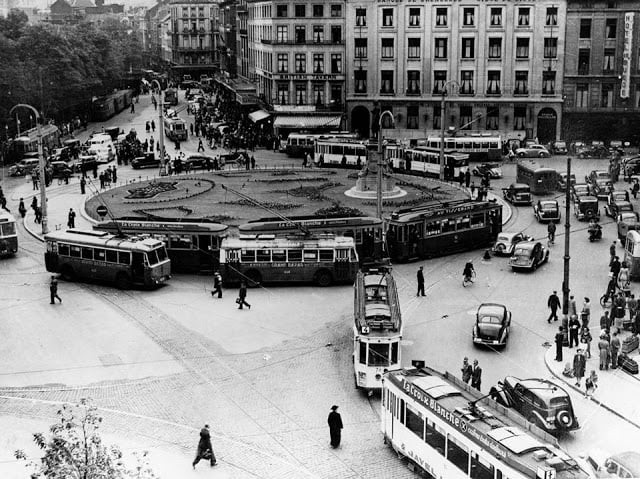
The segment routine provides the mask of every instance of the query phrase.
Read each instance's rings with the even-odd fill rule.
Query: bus
[[[314,164],[320,167],[333,165],[344,167],[360,168],[366,164],[367,158],[367,147],[364,142],[352,139],[344,138],[334,138],[330,139],[320,138],[315,140],[314,149]]]
[[[544,195],[555,193],[557,189],[557,182],[558,176],[556,170],[542,166],[532,160],[518,160],[517,165],[516,178],[516,182],[529,185],[531,193]]]
[[[295,157],[304,157],[307,153],[312,154],[314,153],[315,140],[322,138],[326,139],[335,138],[347,138],[356,139],[358,135],[347,132],[334,132],[332,133],[317,134],[309,133],[290,133],[286,141],[285,151],[288,156]]]
[[[445,145],[445,149],[468,154],[471,161],[498,161],[502,159],[503,139],[499,136],[473,136],[453,137],[447,137],[444,139]],[[424,146],[440,150],[441,137],[428,137]]]
[[[103,231],[71,229],[64,231],[49,232],[45,237],[46,244],[45,263],[48,272],[61,274],[66,281],[83,280],[94,280],[112,282],[120,289],[129,289],[133,286],[155,287],[167,281],[171,275],[171,263],[163,243],[155,239],[113,235]]]
[[[13,215],[6,211],[0,209],[0,256],[4,256],[15,255],[18,250],[18,240],[16,226],[16,221]]]
[[[492,399],[474,389],[448,372],[442,373],[428,367],[389,371],[383,378],[381,396],[381,429],[385,442],[429,477],[452,479],[587,479],[591,476],[581,468],[578,462],[559,447],[556,439],[511,410],[500,406]]]
[[[149,237],[161,241],[165,244],[168,256],[171,261],[173,273],[198,274],[212,274],[217,270],[219,263],[220,242],[227,232],[228,226],[213,222],[207,222],[203,219],[194,219],[189,221],[165,220],[150,221],[130,218],[101,222],[93,226],[94,230],[106,231],[112,234],[123,233],[129,235]]]
[[[353,362],[356,388],[369,390],[381,389],[383,374],[390,370],[399,369],[401,362],[401,354],[400,341],[402,337],[402,320],[396,285],[390,270],[385,268],[358,271],[354,287]]]
[[[182,119],[176,116],[174,117],[164,117],[164,132],[167,137],[171,140],[176,141],[174,140],[187,141],[187,129],[186,122]]]
[[[178,104],[178,93],[177,89],[173,88],[167,88],[164,93],[164,105],[167,106],[171,105],[174,106]]]
[[[273,235],[242,235],[238,237],[228,237],[222,240],[220,251],[220,264],[225,284],[237,284],[245,279],[250,287],[265,283],[314,283],[323,287],[336,283],[352,283],[358,270],[358,257],[353,238],[322,234],[304,238],[292,237],[284,238]]]
[[[253,220],[238,227],[240,234],[263,234],[286,235],[301,233],[305,229],[314,234],[327,233],[354,238],[357,252],[361,259],[373,257],[375,252],[374,247],[375,243],[382,241],[383,233],[383,223],[381,219],[373,217],[347,217],[325,218],[310,215],[289,217],[288,221],[275,217]]]
[[[402,156],[392,157],[389,162],[394,172],[406,173],[427,176],[439,177],[440,173],[440,150],[427,147],[415,147],[405,149]],[[445,178],[450,180],[458,177],[460,172],[465,172],[468,168],[468,163],[469,155],[448,150],[445,150],[444,154],[445,170]]]
[[[387,231],[386,238],[389,255],[392,260],[406,261],[416,259],[430,258],[456,252],[471,250],[492,244],[502,230],[502,206],[494,201],[474,201],[466,199],[444,202],[438,201],[418,207],[403,209],[393,212],[386,220]]]

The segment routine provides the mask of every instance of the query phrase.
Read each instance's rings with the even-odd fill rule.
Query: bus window
[[[489,143],[489,148],[495,149],[499,148],[498,143],[497,141],[491,140]]]
[[[153,250],[146,253],[146,260],[149,265],[154,265],[159,263],[158,256],[155,250]]]
[[[350,249],[349,254],[350,252],[350,261],[353,262],[357,261],[358,260],[357,255],[357,253],[355,249]]]
[[[256,260],[256,254],[255,250],[245,250],[243,249],[240,256],[241,262],[255,262]]]
[[[485,219],[484,214],[476,214],[471,217],[471,220],[470,227],[473,228],[483,227],[485,224]]]
[[[229,249],[231,250],[226,250],[225,255],[227,262],[238,262],[239,255],[239,251],[235,249]]]
[[[69,256],[70,254],[69,245],[65,244],[59,244],[58,247],[59,255]]]
[[[284,250],[274,250],[270,253],[272,253],[272,261],[275,262],[286,262],[286,251]]]
[[[357,230],[356,233],[355,240],[356,244],[362,244],[363,240],[363,237],[362,230]],[[345,236],[347,236],[346,233]]]
[[[119,252],[118,255],[118,263],[123,264],[131,264],[131,253],[127,252]]]
[[[344,261],[348,259],[349,257],[349,253],[347,249],[345,248],[338,248],[336,251],[336,261]]]
[[[288,250],[287,252],[288,262],[302,262],[302,250]]]
[[[117,251],[111,250],[106,250],[106,260],[107,262],[116,263],[118,262],[117,255]]]
[[[389,344],[379,343],[369,343],[367,364],[370,366],[388,366],[389,364],[388,355],[389,357]]]
[[[304,250],[303,255],[304,261],[307,262],[317,262],[318,260],[318,251],[316,250]]]
[[[71,257],[80,258],[81,256],[81,248],[77,246],[71,246],[70,249],[70,255]]]
[[[105,260],[105,250],[103,249],[95,249],[94,252],[94,258],[95,260],[104,262]]]
[[[427,421],[426,427],[426,431],[425,442],[442,455],[444,456],[445,446],[445,437],[442,433],[432,421]]]
[[[157,253],[159,261],[163,261],[167,260],[168,257],[167,252],[165,247],[161,247],[155,250]]]
[[[257,250],[257,262],[270,262],[271,260],[271,251],[267,249],[268,250]]]
[[[466,474],[468,474],[468,462],[469,458],[468,449],[462,443],[457,440],[449,433],[447,436],[447,459],[451,462]]]
[[[84,247],[82,249],[82,258],[85,259],[93,260],[93,250],[92,248]]]
[[[5,223],[1,225],[0,226],[0,234],[3,236],[9,236],[14,235],[16,234],[16,230],[15,223],[14,223],[8,222],[10,223]]]
[[[333,250],[329,249],[322,249],[320,250],[319,251],[319,256],[320,262],[333,262],[334,260],[334,254]]]
[[[394,364],[398,362],[399,343],[397,342],[393,342],[395,343],[391,343],[391,363]]]
[[[473,148],[476,149],[482,149],[482,143],[478,141],[474,141],[473,144]]]
[[[366,364],[366,360],[367,354],[366,355],[367,347],[367,343],[363,342],[360,342],[359,353],[359,363],[362,364]]]

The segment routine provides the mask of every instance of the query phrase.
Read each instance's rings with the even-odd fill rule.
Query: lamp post
[[[158,114],[159,122],[159,144],[161,164],[161,174],[164,174],[166,171],[166,161],[164,145],[164,120],[163,116],[164,108],[164,104],[162,96],[162,91],[161,86],[158,80],[152,80],[152,84],[157,84],[159,101],[159,116]]]
[[[42,130],[41,126],[40,115],[36,109],[32,106],[27,104],[18,104],[11,108],[9,113],[11,116],[16,108],[25,108],[30,109],[33,113],[36,121],[37,129],[38,147],[40,186],[40,190],[42,218],[42,234],[44,235],[48,233],[48,225],[47,204],[46,191],[45,168],[45,163],[46,161],[43,154],[42,135]],[[18,119],[18,127],[20,123]]]
[[[445,169],[444,148],[445,128],[446,108],[446,104],[445,100],[447,93],[447,89],[448,85],[454,85],[459,89],[459,83],[455,80],[450,80],[444,83],[442,91],[441,106],[441,121],[440,156],[439,160],[440,166],[440,172],[439,176],[440,180],[445,180]]]
[[[565,197],[565,233],[563,265],[563,280],[562,287],[563,299],[562,310],[564,318],[568,319],[568,310],[570,287],[570,212],[570,192],[568,186]],[[571,170],[571,157],[567,157],[567,185],[570,186]],[[568,330],[563,332],[568,335]]]
[[[385,115],[387,114],[391,116],[392,124],[395,124],[395,120],[391,111],[385,110],[380,115],[379,120],[378,143],[378,151],[377,174],[377,196],[376,194],[377,217],[382,219],[382,175],[384,163],[383,145],[382,138],[382,122]]]

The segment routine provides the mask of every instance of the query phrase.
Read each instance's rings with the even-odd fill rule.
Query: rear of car
[[[478,309],[476,316],[476,323],[473,330],[473,340],[474,344],[491,346],[506,346],[508,335],[508,328],[511,314],[502,304],[482,304]]]
[[[534,265],[534,257],[533,252],[535,243],[529,242],[522,242],[515,246],[514,252],[509,261],[509,265],[514,269],[533,269]]]
[[[541,201],[539,202],[536,210],[538,221],[543,222],[559,222],[561,217],[560,209],[557,201],[553,200],[549,200],[547,201]]]
[[[583,196],[578,198],[575,204],[575,215],[579,221],[585,220],[598,219],[600,218],[599,206],[597,198],[592,196]]]
[[[530,186],[523,184],[514,184],[509,187],[509,191],[510,201],[515,205],[531,205],[531,197]]]

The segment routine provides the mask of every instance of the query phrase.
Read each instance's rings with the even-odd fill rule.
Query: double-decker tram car
[[[395,172],[438,177],[440,173],[440,151],[436,149],[427,147],[406,148],[403,155],[399,157],[393,157],[389,162],[392,168]],[[445,176],[449,179],[457,178],[460,172],[467,172],[469,155],[449,150],[445,150],[444,155]]]
[[[385,267],[358,272],[354,286],[354,314],[353,343],[354,347],[353,358],[355,381],[356,388],[362,388],[370,391],[382,388],[382,375],[390,370],[399,369],[401,362],[401,353],[400,342],[402,338],[402,321],[396,285],[390,270]]]
[[[17,254],[18,248],[18,239],[16,227],[16,220],[10,213],[0,209],[0,257]]]
[[[385,220],[387,228],[386,238],[389,255],[392,260],[404,261],[421,258],[429,258],[462,251],[475,249],[492,244],[502,230],[502,205],[491,201],[474,201],[466,199],[446,202],[434,202],[423,206],[395,211]]]
[[[245,280],[250,287],[263,283],[314,283],[322,287],[337,283],[353,283],[359,267],[359,262],[353,238],[328,234],[320,234],[307,237],[277,237],[273,235],[242,235],[238,237],[228,237],[222,240],[220,251],[220,264],[225,284],[237,284]]]
[[[45,263],[47,271],[61,274],[66,281],[80,280],[92,280],[114,282],[119,289],[129,289],[133,286],[155,287],[167,281],[171,275],[171,263],[164,245],[161,241],[151,238],[144,238],[110,234],[105,231],[71,229],[64,231],[54,231],[45,235],[46,246]]]
[[[555,438],[510,410],[499,406],[496,402],[448,373],[442,373],[427,367],[389,372],[382,378],[381,429],[387,444],[431,477],[453,479],[587,479],[591,477],[578,463],[557,445]]]
[[[326,166],[336,166],[354,168],[361,168],[367,163],[367,145],[363,142],[355,139],[343,138],[320,138],[315,141],[314,150],[314,164],[319,167]]]

